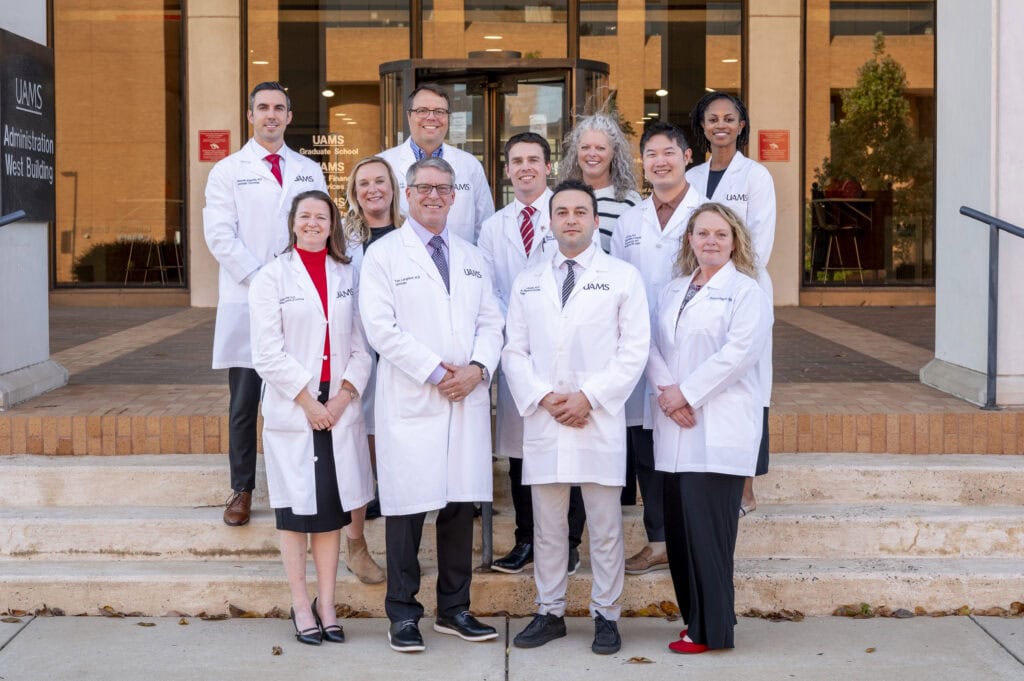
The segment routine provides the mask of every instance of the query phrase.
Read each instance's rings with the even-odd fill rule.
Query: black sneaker
[[[621,647],[621,638],[615,621],[608,620],[602,615],[599,612],[594,619],[595,627],[595,634],[592,646],[592,651],[597,654],[612,654],[618,652]]]
[[[517,648],[534,648],[539,647],[552,640],[567,636],[564,617],[547,614],[536,614],[531,622],[514,638],[513,643]]]
[[[570,576],[576,574],[581,562],[580,555],[578,547],[570,547],[569,551],[568,566],[568,575]]]
[[[391,623],[388,633],[388,641],[391,648],[396,651],[401,652],[419,652],[425,650],[425,645],[417,624],[416,620],[405,620]]]
[[[515,574],[520,572],[529,564],[533,562],[533,547],[532,543],[526,542],[521,542],[516,544],[510,552],[503,557],[492,562],[491,568],[496,571],[511,574]]]
[[[455,635],[464,640],[476,642],[496,639],[498,634],[495,628],[480,622],[467,610],[450,617],[438,615],[433,626],[434,630],[440,633]]]

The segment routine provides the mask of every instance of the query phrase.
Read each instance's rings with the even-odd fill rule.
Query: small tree
[[[906,214],[931,213],[932,148],[930,143],[918,140],[910,120],[910,106],[904,94],[907,86],[905,70],[892,56],[886,53],[884,36],[879,33],[874,36],[873,56],[859,68],[856,87],[842,93],[843,119],[833,124],[830,131],[831,155],[823,160],[821,168],[816,170],[816,178],[824,188],[833,179],[855,178],[866,190],[884,190],[892,188],[896,213]]]

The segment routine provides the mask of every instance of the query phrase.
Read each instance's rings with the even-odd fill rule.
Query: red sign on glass
[[[215,162],[227,157],[230,152],[230,132],[227,130],[199,130],[199,161],[204,162]]]
[[[790,130],[759,130],[758,137],[759,161],[777,161],[788,162],[790,159]]]

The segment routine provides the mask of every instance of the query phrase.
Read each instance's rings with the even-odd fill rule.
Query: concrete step
[[[287,612],[290,595],[280,561],[63,561],[47,562],[17,561],[0,563],[0,602],[10,609],[36,610],[44,605],[65,610],[66,614],[98,614],[105,605],[123,613],[136,612],[153,616],[177,612],[190,615],[227,613],[229,604],[246,610],[266,612],[277,606]],[[817,560],[737,560],[735,577],[737,613],[757,608],[763,611],[798,610],[808,615],[829,615],[840,605],[865,603],[914,610],[915,606],[931,611],[971,608],[1007,607],[1024,592],[1024,576],[1018,559],[913,559]],[[530,570],[518,575],[479,573],[474,576],[471,599],[472,610],[479,614],[503,612],[521,616],[534,611],[535,588]],[[649,604],[675,600],[669,572],[661,571],[638,576],[627,576],[620,604],[626,610],[638,610]],[[384,585],[364,586],[341,567],[338,579],[338,601],[376,617],[383,617]],[[586,558],[580,572],[569,578],[568,597],[570,613],[583,611],[588,604],[591,579]],[[435,606],[436,567],[425,562],[420,596],[429,614]]]
[[[736,553],[738,558],[805,557],[818,559],[929,556],[975,557],[996,556],[1024,558],[1024,525],[1020,506],[945,506],[929,504],[875,505],[829,504],[764,504],[741,521]],[[219,508],[140,507],[0,508],[0,558],[45,561],[73,558],[84,560],[166,560],[189,559],[226,560],[275,558],[278,554],[278,537],[270,509],[255,509],[251,522],[240,529],[224,526]],[[630,554],[646,543],[640,507],[626,508],[623,516],[626,548]],[[494,556],[503,555],[514,543],[514,518],[508,509],[494,517]],[[366,524],[366,538],[372,554],[383,561],[384,521],[376,520]],[[431,514],[421,549],[426,559],[435,556]],[[479,524],[475,533],[476,550],[481,549]],[[582,551],[589,551],[585,533]]]
[[[962,455],[827,454],[773,454],[770,473],[758,479],[756,489],[759,500],[766,503],[923,503],[989,505],[1024,505],[1024,456]],[[41,456],[21,454],[0,457],[0,488],[5,506],[37,507],[44,506],[221,506],[229,493],[227,461],[225,455],[187,454],[104,456]],[[507,462],[500,459],[494,463],[496,501],[500,504],[508,495]],[[254,498],[256,505],[268,505],[261,456]]]

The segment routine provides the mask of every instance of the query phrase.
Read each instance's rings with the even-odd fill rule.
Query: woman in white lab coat
[[[370,374],[370,359],[360,323],[357,304],[358,275],[345,254],[339,211],[326,193],[312,190],[295,196],[289,216],[290,243],[286,251],[260,271],[249,290],[254,365],[265,385],[262,401],[264,450],[271,507],[275,509],[282,556],[291,591],[292,617],[297,640],[317,646],[323,641],[344,642],[344,634],[335,617],[335,589],[341,528],[350,522],[349,511],[365,505],[372,496],[372,481],[363,416],[358,400]],[[317,575],[317,597],[310,604],[306,583],[307,533],[310,541]]]
[[[772,329],[772,306],[757,283],[750,237],[736,214],[721,204],[709,203],[701,205],[690,218],[677,265],[679,275],[661,291],[652,324],[652,346],[646,374],[658,397],[652,397],[655,469],[665,472],[664,502],[667,552],[677,600],[687,627],[669,647],[677,653],[696,653],[733,646],[734,609],[733,558],[738,526],[737,509],[746,477],[754,473],[761,434],[761,394],[757,364]]]
[[[696,145],[702,154],[710,152],[710,160],[687,171],[687,178],[704,200],[722,203],[732,209],[744,224],[750,234],[757,267],[756,279],[769,298],[773,300],[773,287],[767,268],[774,241],[776,217],[776,199],[772,177],[766,167],[746,157],[738,149],[748,144],[750,131],[750,120],[743,102],[734,96],[723,92],[710,92],[697,102],[691,115],[691,125]],[[759,364],[762,394],[762,434],[756,471],[757,476],[768,473],[769,463],[768,412],[772,386],[772,345],[770,338]],[[753,477],[746,482],[739,512],[740,518],[756,508],[756,500],[753,489]]]
[[[346,251],[356,269],[360,267],[365,250],[377,240],[393,231],[402,224],[397,181],[388,163],[378,156],[370,156],[359,160],[351,169],[346,194],[347,211],[342,229],[347,242]],[[364,535],[364,523],[367,517],[376,518],[380,516],[379,500],[375,497],[368,506],[352,510],[352,522],[345,528],[347,543],[346,566],[364,583],[371,584],[382,583],[385,579],[385,573],[369,554]],[[376,364],[374,352],[374,360],[369,381],[362,395],[363,412],[367,429],[371,465],[376,469],[374,436],[373,432]]]
[[[578,118],[574,126],[563,142],[563,160],[559,172],[559,182],[571,179],[583,181],[593,189],[598,202],[599,234],[602,251],[610,253],[612,236],[620,216],[628,210],[641,202],[642,198],[636,190],[637,182],[634,171],[632,149],[616,119],[609,114],[601,112]]]

